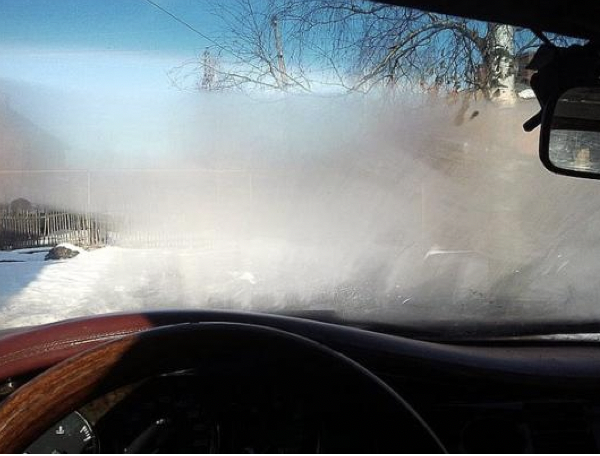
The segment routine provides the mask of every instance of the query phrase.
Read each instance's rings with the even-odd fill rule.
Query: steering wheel
[[[372,373],[351,359],[319,343],[291,333],[263,326],[234,323],[189,323],[158,328],[113,340],[68,359],[49,369],[18,389],[0,405],[0,453],[21,453],[40,435],[61,418],[107,392],[161,374],[188,369],[200,369],[228,359],[233,360],[250,359],[254,367],[244,374],[260,381],[283,384],[309,404],[325,436],[320,449],[327,452],[444,452],[438,439],[419,416],[398,394]],[[225,371],[219,374],[225,377],[232,374]]]

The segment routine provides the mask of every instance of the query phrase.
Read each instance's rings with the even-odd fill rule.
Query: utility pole
[[[277,58],[278,67],[279,75],[278,82],[281,87],[285,89],[288,83],[287,78],[287,73],[285,63],[283,48],[283,44],[278,19],[276,14],[271,17],[271,24],[273,28]]]
[[[210,53],[209,49],[206,49],[203,54],[202,61],[203,75],[201,83],[201,89],[209,91],[214,89],[215,77],[216,69],[215,71],[216,62]]]

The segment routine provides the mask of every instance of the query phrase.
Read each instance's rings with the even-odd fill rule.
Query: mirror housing
[[[551,171],[559,174],[577,177],[600,179],[600,86],[573,87],[550,100],[543,110],[540,137],[540,158],[545,167]]]

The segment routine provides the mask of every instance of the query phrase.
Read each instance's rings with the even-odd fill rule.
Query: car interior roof
[[[471,0],[384,0],[385,3],[393,4],[445,14],[458,16],[490,22],[495,22],[513,25],[530,29],[586,39],[596,40],[600,39],[600,2],[594,2],[587,0],[554,1],[540,0],[497,0],[486,2]]]

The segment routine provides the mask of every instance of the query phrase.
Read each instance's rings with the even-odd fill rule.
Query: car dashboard
[[[208,372],[184,371],[158,376],[111,392],[87,404],[54,425],[28,449],[27,453],[50,453],[54,451],[121,453],[169,452],[174,453],[312,453],[320,451],[320,430],[314,418],[290,390],[286,393],[270,385],[260,388],[256,384],[251,396],[244,394],[234,381],[226,383],[212,381]]]
[[[238,397],[227,403],[214,403],[208,390],[197,389],[203,382],[196,372],[181,372],[151,379],[140,385],[131,385],[98,398],[54,425],[28,449],[27,453],[47,453],[55,451],[78,453],[129,453],[144,452],[157,446],[164,452],[231,453],[247,452],[266,453],[312,453],[320,451],[320,429],[299,403],[293,400],[293,395],[284,397],[274,392],[261,398],[260,402],[249,402]],[[438,436],[450,453],[591,453],[597,451],[600,434],[600,402],[576,396],[561,398],[560,392],[542,395],[524,389],[522,393],[513,395],[486,394],[471,384],[460,392],[458,387],[431,382],[412,385],[417,391],[410,395],[410,380],[388,377],[387,381],[396,385]],[[282,422],[281,417],[293,418]],[[474,400],[475,393],[482,394]]]
[[[511,453],[564,452],[577,453],[598,451],[600,434],[600,357],[594,344],[507,341],[448,343],[428,342],[296,318],[236,313],[199,312],[185,315],[170,313],[151,317],[152,325],[173,323],[173,319],[192,321],[242,321],[274,327],[312,338],[353,359],[380,378],[411,405],[450,453],[490,452]],[[150,449],[166,452],[327,452],[328,430],[301,397],[285,385],[261,384],[248,385],[247,373],[253,369],[252,359],[160,374],[111,391],[80,407],[51,427],[29,448],[27,452],[146,452]],[[34,376],[34,371],[9,378],[17,384]],[[409,433],[396,429],[398,441],[411,438]],[[227,382],[215,372],[228,371]],[[22,333],[4,337],[24,339]],[[128,320],[132,316],[118,316],[116,320]]]

